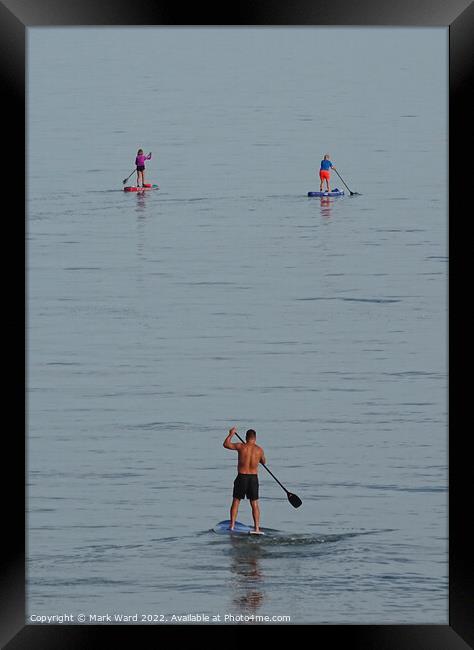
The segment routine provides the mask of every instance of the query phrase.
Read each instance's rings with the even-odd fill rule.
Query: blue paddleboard
[[[225,520],[218,523],[213,529],[213,531],[219,534],[242,535],[252,535],[259,536],[259,534],[256,534],[253,526],[245,525],[240,522],[236,521],[235,525],[233,530],[230,530],[230,520]],[[262,532],[261,534],[266,534]]]
[[[308,192],[308,197],[325,197],[342,196],[344,195],[344,191],[340,190],[336,188],[330,192],[328,192],[312,191]]]

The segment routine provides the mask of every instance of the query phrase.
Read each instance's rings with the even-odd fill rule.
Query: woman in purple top
[[[150,160],[152,155],[151,152],[145,157],[143,150],[139,148],[136,158],[135,162],[137,173],[137,187],[140,187],[140,178],[141,180],[142,188],[145,183],[144,170],[145,172],[145,160]]]

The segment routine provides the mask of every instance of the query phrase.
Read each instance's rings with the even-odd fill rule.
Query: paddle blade
[[[289,492],[288,491],[287,496],[289,501],[293,507],[297,508],[301,506],[302,502],[300,498],[296,495]]]

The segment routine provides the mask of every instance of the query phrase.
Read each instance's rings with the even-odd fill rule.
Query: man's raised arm
[[[231,440],[236,431],[236,427],[235,426],[230,429],[229,433],[225,439],[223,445],[226,449],[236,450],[240,447],[242,443],[232,443]]]

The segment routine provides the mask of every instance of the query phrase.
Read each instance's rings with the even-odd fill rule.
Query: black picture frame
[[[458,288],[468,275],[464,209],[463,205],[471,184],[472,168],[468,150],[474,140],[471,122],[474,111],[469,95],[474,87],[474,4],[468,0],[361,0],[351,3],[346,0],[333,0],[327,3],[306,1],[240,2],[227,12],[213,2],[207,6],[193,4],[180,6],[143,0],[139,7],[124,0],[109,0],[102,2],[66,0],[3,0],[0,4],[0,70],[4,101],[4,156],[9,162],[9,177],[12,151],[17,159],[25,151],[26,29],[37,26],[119,25],[264,26],[290,25],[403,26],[445,26],[449,31],[449,402],[449,625],[313,625],[312,643],[375,650],[459,650],[474,647],[474,576],[469,525],[472,514],[472,462],[466,450],[467,434],[467,384],[455,372],[455,366],[465,359],[470,321],[462,309],[465,302]],[[8,245],[3,248],[13,252],[4,279],[8,337],[5,341],[8,413],[12,416],[8,427],[4,427],[4,469],[9,468],[9,478],[3,501],[3,568],[0,586],[0,644],[9,650],[32,648],[48,649],[99,648],[114,638],[138,648],[137,637],[145,632],[160,641],[167,632],[178,635],[187,628],[194,635],[198,626],[55,626],[25,625],[25,527],[26,382],[26,259],[25,250],[27,195],[23,186],[7,179],[4,188],[14,202],[3,218]],[[219,626],[203,626],[203,635]]]

